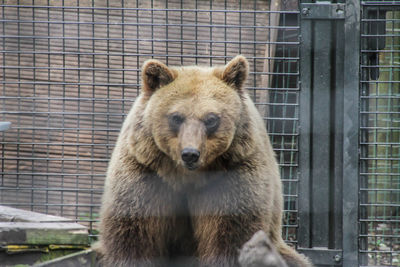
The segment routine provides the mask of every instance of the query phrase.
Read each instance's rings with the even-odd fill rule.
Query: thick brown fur
[[[243,56],[237,56],[225,66],[214,68],[190,67],[170,68],[155,60],[149,60],[143,65],[142,92],[135,102],[124,123],[109,165],[101,210],[100,239],[97,250],[104,266],[205,266],[237,266],[238,249],[259,230],[265,231],[276,248],[294,266],[311,266],[307,260],[284,243],[281,237],[282,196],[278,166],[261,117],[243,87],[248,74],[248,62]],[[199,151],[198,161],[189,167],[182,159],[182,152],[188,146]],[[212,132],[207,132],[205,120],[210,115],[219,117],[219,126]],[[180,114],[184,119],[176,130],[172,129],[169,120],[173,114]]]

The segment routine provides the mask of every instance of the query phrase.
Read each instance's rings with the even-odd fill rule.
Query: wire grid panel
[[[298,140],[299,132],[298,130],[299,114],[299,45],[298,40],[299,28],[298,14],[281,14],[280,19],[280,25],[285,28],[279,30],[275,54],[274,66],[271,89],[269,87],[269,97],[267,105],[269,106],[269,112],[266,118],[268,131],[281,168],[281,178],[283,183],[284,197],[284,202],[283,235],[285,240],[297,246],[297,241],[296,232],[298,224],[297,220],[298,216],[298,189],[297,185],[298,179]]]
[[[62,1],[30,0],[9,1],[3,0],[0,9],[1,24],[0,29],[1,48],[0,61],[2,121],[12,121],[12,129],[2,133],[0,204],[67,217],[89,226],[92,236],[96,236],[96,225],[107,164],[113,149],[121,125],[139,91],[141,63],[150,58],[156,58],[170,65],[213,65],[224,64],[237,54],[243,54],[249,59],[251,67],[250,77],[246,85],[268,124],[272,141],[280,163],[285,190],[284,239],[295,243],[297,220],[297,168],[298,74],[297,11],[270,11],[269,1],[206,1],[202,0],[184,1],[112,1],[66,0]],[[270,26],[273,15],[281,21],[282,26]],[[278,37],[271,40],[272,32],[279,32]]]
[[[400,129],[400,3],[396,5],[392,3],[384,6],[377,6],[370,3],[364,3],[362,25],[362,62],[361,69],[362,73],[361,86],[361,138],[360,143],[361,149],[360,168],[360,219],[361,223],[360,244],[361,266],[400,266]]]

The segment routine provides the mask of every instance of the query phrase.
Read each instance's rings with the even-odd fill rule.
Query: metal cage
[[[1,120],[12,125],[0,124],[1,138],[0,204],[65,217],[89,227],[91,240],[96,240],[98,215],[106,168],[122,123],[140,89],[141,64],[147,59],[156,58],[170,65],[221,65],[237,54],[244,54],[249,60],[252,69],[246,86],[264,119],[281,169],[285,204],[283,223],[283,236],[286,241],[308,255],[319,266],[400,266],[400,65],[400,1],[329,1],[221,0],[163,1],[59,0],[0,0]]]
[[[142,62],[150,58],[155,58],[171,65],[212,65],[223,64],[237,54],[244,54],[250,61],[251,71],[247,87],[270,128],[270,135],[280,163],[285,190],[284,238],[288,241],[296,244],[297,208],[297,187],[298,83],[298,31],[297,6],[270,7],[270,1],[207,1],[203,0],[181,1],[92,1],[85,0],[45,1],[33,0],[3,1],[0,6],[1,20],[1,84],[2,120],[12,122],[12,128],[2,133],[0,204],[71,218],[90,227],[92,237],[96,237],[96,225],[106,167],[122,122],[139,91]]]

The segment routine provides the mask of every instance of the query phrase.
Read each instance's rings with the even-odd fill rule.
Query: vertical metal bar
[[[256,88],[257,88],[257,68],[256,70],[257,62],[257,58],[256,54],[257,48],[257,44],[255,43],[257,39],[257,29],[255,26],[253,29],[253,41],[254,39],[253,48],[253,64],[252,64],[254,69],[253,80],[253,87]],[[257,25],[257,14],[255,11],[253,14],[253,24],[254,26]],[[257,3],[257,1],[254,1],[253,11],[254,10],[258,10]],[[265,122],[265,119],[264,120],[265,113],[261,115]],[[257,89],[253,90],[256,95]],[[257,101],[260,102],[260,100]]]
[[[265,44],[264,60],[263,73],[261,79],[261,86],[263,90],[266,90],[264,96],[260,98],[258,109],[261,115],[266,122],[267,128],[270,133],[275,133],[280,131],[277,129],[275,120],[268,120],[268,116],[276,116],[278,108],[281,108],[274,105],[270,106],[270,110],[263,110],[267,102],[275,103],[279,102],[278,98],[279,92],[274,90],[270,92],[268,91],[269,84],[265,81],[272,80],[273,76],[270,74],[274,71],[271,67],[270,60],[271,60],[270,51],[271,42],[275,42],[277,40],[272,37],[271,32],[271,26],[275,25],[279,23],[279,21],[273,20],[271,18],[272,13],[268,13],[268,17],[267,26],[266,32],[268,37],[267,41],[270,43]],[[272,145],[280,141],[280,147],[284,147],[284,138],[282,137],[280,138],[274,135],[270,135],[271,143]],[[271,87],[275,88],[279,88],[279,78],[277,75],[274,80],[275,82]],[[273,1],[269,1],[268,11],[274,10]],[[280,153],[277,158],[278,164],[282,164],[282,154]],[[277,64],[276,68],[280,73],[281,64]],[[254,89],[253,99],[256,99],[257,93]],[[280,167],[280,171],[282,174],[282,170]],[[275,51],[281,51],[280,49]],[[285,188],[283,188],[284,193]],[[263,94],[264,92],[260,93]],[[285,204],[285,198],[284,201]]]
[[[366,160],[360,160],[360,173],[365,173],[359,177],[359,187],[363,189],[368,188],[368,164]],[[368,99],[360,99],[360,126],[368,126],[368,115],[361,112],[368,110]],[[367,251],[368,247],[368,237],[359,237],[359,251]],[[362,190],[359,194],[359,204],[368,203],[368,191]],[[367,83],[360,83],[360,92],[361,96],[369,96],[369,87]],[[368,222],[361,222],[359,226],[359,234],[366,236],[368,232]],[[363,206],[359,206],[359,219],[367,219],[368,217],[367,207]],[[359,253],[359,265],[364,266],[368,264],[368,255],[365,253]],[[360,145],[360,158],[367,158],[368,154],[368,145]],[[367,81],[369,77],[369,72],[368,68],[362,68],[360,73],[362,81]],[[360,143],[368,144],[368,134],[366,130],[360,132]],[[366,33],[368,29],[368,23],[362,23],[360,27],[360,32]],[[361,62],[368,62],[368,57],[367,53],[361,53]],[[367,42],[362,41],[360,46],[362,50],[367,50]]]
[[[96,65],[96,58],[95,54],[96,50],[95,31],[96,27],[95,26],[95,22],[96,20],[95,15],[96,11],[95,0],[92,0],[92,22],[92,50],[93,54],[92,59],[92,84],[93,82],[92,89],[92,104],[91,127],[91,149],[90,154],[92,159],[94,155],[95,133],[95,121],[96,117],[95,113],[96,83],[96,73],[95,69]],[[90,178],[91,176],[90,183],[90,203],[94,203],[94,198],[93,194],[94,190],[94,181],[93,176],[95,172],[94,167],[94,163],[92,160],[90,163]],[[93,205],[90,205],[89,212],[93,215]]]
[[[345,32],[345,52],[344,56],[345,60],[344,71],[344,105],[344,118],[343,137],[344,135],[343,150],[343,266],[358,266],[358,222],[359,202],[358,198],[359,186],[358,157],[354,156],[358,154],[359,134],[359,105],[355,105],[354,101],[359,99],[359,75],[360,37],[360,0],[346,0],[346,22],[344,26]]]
[[[277,34],[272,34],[273,30],[270,28],[279,24],[280,22],[276,16],[272,18],[274,15],[271,11],[278,9],[274,5],[275,1],[270,1],[269,7],[268,22],[269,26],[267,30],[268,36],[268,43],[265,45],[263,73],[261,85],[266,91],[261,93],[259,110],[261,115],[266,117],[267,123],[269,123],[270,129],[273,133],[279,133],[283,131],[279,127],[280,122],[276,120],[268,120],[268,117],[280,116],[278,115],[282,107],[273,105],[270,110],[266,110],[262,105],[266,103],[278,103],[284,101],[280,101],[280,96],[284,93],[278,90],[268,91],[268,87],[279,88],[280,82],[285,77],[275,76],[273,75],[274,71],[281,73],[283,70],[284,63],[278,64],[271,64],[272,57],[277,57],[278,53],[271,55],[271,46],[274,46],[277,41],[279,32],[273,32]],[[271,140],[271,144],[279,143],[281,148],[285,148],[285,138],[282,136],[278,136],[272,135]],[[283,153],[279,154],[278,164],[283,164],[284,160]],[[281,52],[280,57],[283,57],[285,49],[282,45],[279,50],[275,49],[276,52]],[[274,77],[275,83],[273,86],[271,81]],[[282,167],[280,167],[280,171],[282,174]],[[253,97],[257,97],[255,93]],[[282,85],[283,88],[286,85]],[[281,31],[283,34],[284,30]]]
[[[122,42],[121,47],[122,75],[122,84],[125,84],[125,35],[125,12],[124,1],[121,1],[121,36]],[[124,86],[120,89],[122,90],[121,105],[121,114],[125,114],[125,86]],[[107,154],[108,158],[110,158],[111,154]],[[139,75],[139,71],[137,71],[137,76]],[[107,144],[109,148],[110,147],[108,142]],[[138,79],[137,81],[137,85],[139,83]]]
[[[213,28],[210,26],[209,29],[210,40],[209,49],[209,58],[210,56],[209,63],[211,67],[213,64],[213,56],[212,58],[213,52],[213,31],[212,33]],[[212,3],[213,3],[212,0],[209,0],[210,5],[209,6],[209,25],[213,25],[213,20]]]
[[[332,75],[332,84],[335,89],[332,93],[330,98],[334,100],[333,106],[335,111],[331,113],[331,126],[334,131],[334,135],[332,138],[332,145],[331,149],[332,153],[332,162],[333,166],[331,167],[333,174],[330,183],[331,198],[330,205],[330,221],[332,225],[330,228],[329,237],[329,248],[342,248],[342,201],[343,197],[342,193],[343,183],[342,175],[343,165],[343,102],[344,74],[342,70],[344,69],[344,34],[343,30],[344,25],[344,21],[337,21],[336,24],[333,35],[335,44],[333,49],[334,57],[333,55],[335,70],[336,70]]]
[[[137,68],[139,69],[140,63],[140,51],[139,46],[140,48],[140,41],[139,22],[139,1],[137,0],[136,3],[136,42],[136,52],[138,56],[135,58],[137,58],[136,63]],[[140,69],[136,74],[136,80],[138,85],[140,84]],[[137,85],[137,90],[136,95],[138,95],[140,86],[138,86]]]
[[[293,83],[289,86],[286,87],[288,88],[292,87],[298,90],[295,95],[295,103],[297,104],[295,108],[295,116],[298,120],[295,128],[293,126],[293,136],[292,134],[293,149],[296,148],[297,152],[292,152],[293,157],[297,159],[297,168],[293,170],[293,176],[292,176],[294,181],[289,182],[289,186],[293,184],[296,192],[296,196],[294,204],[292,208],[294,214],[296,214],[295,219],[295,225],[299,226],[299,196],[300,198],[299,189],[299,177],[300,173],[299,172],[300,168],[299,157],[299,140],[298,136],[300,131],[300,110],[299,106],[300,92],[300,61],[296,59],[296,61],[289,65],[288,69],[292,69],[290,65],[294,64],[296,73],[297,73],[296,78]],[[300,45],[296,45],[295,48],[290,48],[290,53],[287,54],[292,57],[292,49],[295,51],[294,57],[300,57]],[[296,241],[296,248],[298,248],[298,226],[295,233]],[[300,26],[300,15],[296,14],[296,25]],[[295,31],[298,37],[300,33],[300,28]],[[299,42],[300,38],[298,38]]]
[[[300,54],[300,63],[301,79],[299,87],[301,88],[299,103],[301,109],[299,119],[300,119],[299,154],[299,164],[300,170],[299,177],[299,195],[302,196],[299,200],[299,224],[298,241],[299,247],[307,248],[311,247],[311,217],[311,203],[309,197],[311,193],[311,183],[310,179],[311,175],[311,168],[312,168],[309,154],[304,151],[310,151],[311,143],[311,108],[312,102],[311,91],[312,81],[311,77],[313,69],[311,64],[312,58],[312,54],[311,54],[313,47],[311,26],[313,21],[309,20],[307,21],[303,21],[300,28],[301,35],[300,36],[301,41]]]
[[[228,40],[227,37],[227,0],[225,0],[224,3],[224,25],[225,23],[224,32],[224,41]],[[224,62],[226,65],[227,61],[227,44],[225,41],[224,45]],[[256,25],[255,23],[254,25]],[[255,38],[254,40],[256,40]]]
[[[5,54],[6,47],[6,39],[3,35],[2,38],[2,51],[3,49],[2,58],[2,76],[5,81],[6,79],[6,52]],[[1,150],[2,155],[1,164],[2,171],[1,178],[0,186],[4,187],[5,178],[4,174],[5,166],[5,147],[4,143],[2,143]],[[2,19],[4,22],[5,18],[5,13],[4,0],[2,2]],[[6,85],[4,82],[2,85],[2,95],[6,97]],[[6,103],[6,101],[4,97],[2,100],[2,111],[5,111]],[[2,22],[2,34],[6,36],[5,28],[5,24],[6,23]],[[0,202],[4,202],[4,193],[0,194]],[[5,120],[6,116],[3,112],[2,116],[2,120]],[[2,135],[3,141],[4,139],[5,133],[3,131]]]
[[[397,77],[393,74],[396,70],[393,63],[394,63],[396,58],[394,51],[396,48],[396,42],[393,34],[390,41],[390,46],[392,51],[390,53],[390,62],[389,77],[389,81],[395,81]],[[397,110],[393,104],[393,99],[394,98],[390,97],[387,102],[388,107],[387,111],[390,112],[393,110]],[[396,131],[392,128],[387,136],[387,145],[395,138],[390,136],[395,136]],[[396,154],[392,144],[390,144],[388,149],[390,154],[386,157],[400,157]],[[395,125],[394,118],[396,116],[390,115],[390,120],[387,121],[387,126],[389,129]],[[395,31],[394,23],[395,19],[394,12],[390,12],[391,14],[390,18],[392,19],[391,24],[391,32],[394,33]],[[388,203],[394,203],[395,193],[391,189],[389,193]],[[395,95],[396,91],[392,83],[390,83],[388,95],[391,96]],[[394,173],[394,161],[390,161],[390,166],[386,173],[390,174]],[[390,235],[396,235],[394,223],[390,223]],[[389,189],[395,188],[393,180],[394,176],[390,175],[389,177],[390,181],[389,185]],[[390,238],[390,248],[394,248],[395,241],[394,243],[395,238]],[[390,253],[390,264],[393,264],[393,253]],[[395,207],[390,207],[389,213],[391,215],[396,213],[391,209]],[[398,161],[400,164],[400,159]]]
[[[239,16],[239,25],[242,25],[242,14],[240,11]],[[242,28],[239,28],[239,40],[242,40]],[[239,44],[239,54],[242,54],[242,45],[240,41]],[[242,0],[239,0],[239,10],[242,10]]]
[[[300,29],[300,71],[301,77],[299,83],[300,90],[299,103],[300,108],[299,121],[299,189],[299,195],[303,197],[299,197],[299,218],[298,241],[298,246],[304,248],[311,248],[311,216],[311,203],[309,197],[311,193],[311,183],[310,179],[312,165],[311,167],[310,154],[305,151],[310,151],[311,143],[311,113],[312,99],[311,95],[312,79],[311,79],[313,70],[312,61],[313,60],[312,53],[313,48],[312,33],[312,20],[303,20]]]
[[[47,104],[47,125],[50,129],[51,119],[50,113],[51,109],[51,88],[50,83],[48,83],[47,90],[47,99],[48,97]],[[50,0],[47,0],[47,7],[48,5],[47,12],[47,35],[50,36]],[[46,158],[49,158],[50,154],[50,146],[49,144],[51,139],[50,132],[51,131],[47,131],[47,137],[46,154]],[[51,55],[49,52],[48,56],[47,65],[48,66],[47,79],[49,82],[51,79],[51,68],[50,70],[51,62]],[[51,45],[50,39],[47,39],[47,51],[50,52]],[[49,172],[49,161],[46,161],[46,171],[47,175]],[[46,177],[46,188],[49,188],[49,175],[48,175]],[[49,203],[49,191],[46,191],[46,203]],[[48,213],[48,205],[46,205],[45,208],[45,212]]]
[[[32,154],[31,171],[33,175],[35,171],[35,148],[36,130],[35,132],[36,124],[36,116],[33,116],[32,123]],[[36,8],[32,7],[32,36],[36,36],[35,25],[35,9]],[[33,53],[33,81],[36,81],[36,55],[37,54]],[[33,210],[34,196],[34,190],[31,190],[31,210]],[[31,183],[31,187],[34,188],[35,182],[35,177],[36,176],[32,175]],[[33,40],[32,44],[33,48],[32,46],[33,51],[36,51],[36,40]],[[36,85],[34,82],[33,87],[33,96],[37,97],[36,96]],[[36,111],[36,99],[33,99],[33,110]],[[32,6],[36,5],[34,0],[32,0],[32,1]]]
[[[183,17],[183,0],[181,0],[180,5],[180,10],[181,8],[180,15],[180,21],[181,25],[180,34],[180,41],[181,39],[180,46],[180,52],[181,58],[180,56],[181,65],[185,64],[184,63],[183,50],[183,35],[184,29],[183,24],[184,26]],[[169,43],[170,42],[167,42],[167,46]]]
[[[166,11],[165,17],[165,21],[166,19],[165,23],[167,26],[165,28],[166,39],[167,41],[165,46],[166,52],[166,63],[168,66],[169,62],[169,58],[168,56],[169,50],[168,52],[169,48],[168,43],[169,33],[168,35],[169,31],[168,23],[169,24],[168,12],[169,14],[168,9],[168,0],[165,1],[166,8],[165,13]]]
[[[17,144],[16,159],[17,157],[16,168],[17,173],[16,178],[16,188],[20,188],[20,141],[21,143],[20,129],[17,129],[17,137],[16,139],[18,143]],[[21,40],[20,35],[21,37],[20,22],[21,19],[20,14],[20,8],[21,7],[17,7],[17,21],[18,19],[17,28],[17,36],[18,34],[17,43],[18,53],[17,58],[18,66],[21,66]],[[19,67],[17,72],[18,86],[18,90],[17,88],[18,95],[18,112],[21,112],[21,102],[20,100],[22,96],[21,91],[21,70]],[[18,114],[17,119],[17,125],[21,125],[21,116],[22,115]],[[18,189],[16,192],[16,200],[20,199],[19,198],[20,191]],[[20,0],[17,1],[18,6],[20,5]],[[36,114],[32,114],[33,117]]]
[[[63,81],[62,90],[62,94],[63,98],[62,103],[62,114],[63,112],[62,119],[62,143],[61,148],[62,146],[61,157],[61,188],[64,188],[64,181],[65,175],[64,177],[65,169],[65,159],[64,161],[65,153],[65,144],[64,146],[65,140],[65,124],[66,120],[65,116],[66,110],[66,104],[65,100],[66,94],[66,85],[65,87],[66,79],[66,65],[65,54],[66,50],[65,37],[65,10],[61,8],[62,20],[62,53],[63,51],[62,60],[62,65],[63,69],[62,74],[62,83]],[[61,191],[61,216],[64,216],[64,191]],[[62,0],[62,5],[63,7],[65,3],[64,1],[66,0]]]
[[[294,227],[294,225],[298,225],[298,182],[298,141],[297,136],[299,129],[298,120],[288,123],[290,128],[291,128],[289,141],[291,144],[290,161],[297,165],[290,167],[288,175],[291,181],[287,182],[287,186],[290,197],[288,197],[288,218],[293,217],[293,222],[288,224],[286,228],[287,230],[286,238],[289,238],[289,227]],[[282,45],[283,56],[295,57],[299,57],[299,48],[297,44],[294,48],[288,45]],[[285,26],[294,24],[295,25],[299,25],[299,15],[282,14],[281,19]],[[298,75],[286,77],[283,82],[283,88],[294,88],[298,87],[299,77]],[[285,71],[298,74],[299,70],[299,66],[298,62],[293,62],[290,59],[287,63],[287,67]],[[284,96],[287,96],[287,103],[293,103],[298,104],[298,92],[293,93],[293,92],[286,91]],[[285,42],[291,40],[291,36],[299,33],[298,29],[289,31],[283,30],[282,39]],[[289,113],[287,116],[299,118],[298,105],[293,106],[295,107],[288,107]],[[295,234],[296,242],[297,240],[297,230]],[[285,66],[284,62],[280,63]]]
[[[154,57],[154,0],[151,0],[151,55],[153,59]]]
[[[77,118],[77,126],[76,141],[79,145],[80,141],[80,132],[81,118],[80,114],[81,110],[81,101],[79,101],[79,100],[81,96],[81,57],[79,53],[77,55],[78,72],[77,70],[77,81],[78,85],[77,88],[78,92],[77,96],[78,100],[77,113],[78,113]],[[80,43],[80,29],[81,31],[80,24],[80,0],[77,0],[76,6],[78,7],[76,11],[77,13],[77,51],[80,51],[81,46]],[[78,173],[80,173],[80,146],[77,146],[77,151],[76,156],[77,154],[76,164]],[[78,175],[76,178],[76,182],[75,184],[76,188],[80,188],[79,187],[80,180]],[[78,219],[79,215],[78,208],[77,206],[75,209],[75,219]],[[76,191],[75,200],[76,198],[76,203],[79,203],[79,193],[80,192]],[[90,223],[90,227],[89,232],[91,235],[92,231],[92,226]],[[107,148],[108,150],[108,145]]]
[[[380,148],[375,144],[373,147],[371,155],[370,152],[367,157],[372,157],[373,166],[375,174],[372,175],[373,179],[372,179],[374,183],[373,188],[376,189],[380,188],[379,183],[378,185],[379,179],[379,175],[376,174],[376,171],[379,167],[378,155]],[[378,112],[371,114],[373,122],[372,121],[373,127],[372,134],[374,142],[378,144],[379,137],[377,128],[378,120]],[[378,206],[377,207],[371,206],[373,207],[369,207],[369,217],[373,217],[375,222],[378,218],[378,210],[382,208]],[[375,191],[373,195],[373,201],[368,196],[370,202],[365,203],[378,203],[378,196],[382,192]],[[373,89],[375,96],[379,96],[379,82],[375,81],[374,89]],[[370,70],[370,74],[371,78],[376,79],[377,77],[377,69],[375,67],[373,71]],[[373,110],[378,111],[378,101],[377,98],[372,106]],[[374,244],[378,244],[378,234],[373,234]],[[378,258],[376,253],[374,259],[374,264],[378,266]],[[371,224],[368,233],[375,230],[375,226]],[[376,66],[378,62],[369,63]],[[377,9],[375,13],[378,13]]]
[[[106,70],[107,76],[107,89],[106,96],[107,94],[106,100],[107,98],[106,105],[107,106],[106,111],[107,115],[106,116],[106,130],[107,128],[106,135],[106,143],[108,144],[110,140],[109,141],[110,133],[110,82],[110,70],[111,66],[110,61],[110,55],[111,54],[107,53],[107,60],[106,58],[107,66],[107,72]],[[109,0],[107,0],[106,4],[107,4],[106,16],[107,22],[106,37],[107,35],[107,51],[110,51],[110,17]],[[109,148],[107,145],[106,150],[106,155],[110,154],[109,153]]]
[[[107,10],[106,14],[107,26],[106,32],[107,30],[107,52],[108,50],[107,57],[107,73],[106,71],[107,79],[107,88],[106,86],[107,101],[106,106],[107,104],[106,113],[107,111],[106,120],[106,144],[110,143],[110,110],[110,66],[111,68],[110,59],[110,54],[109,56],[110,48],[110,0],[107,0],[106,5]],[[90,219],[92,219],[93,211],[92,207],[94,203],[93,196],[94,187],[91,187],[91,197],[92,195],[91,202]],[[108,157],[109,153],[109,146],[107,146],[106,149],[106,154]],[[92,228],[92,224],[93,224],[92,220],[90,220],[90,231]],[[94,176],[91,176],[91,181],[93,181]]]
[[[313,102],[311,117],[311,159],[312,163],[311,172],[311,223],[312,247],[328,247],[328,235],[330,227],[329,216],[330,207],[329,206],[329,200],[330,196],[329,187],[331,176],[330,170],[331,152],[332,148],[330,144],[331,136],[331,132],[330,115],[333,111],[331,107],[331,54],[332,50],[331,43],[331,35],[332,29],[330,21],[316,21],[313,29],[314,33],[314,58],[313,62],[314,66],[312,94]]]
[[[198,0],[195,0],[195,65],[199,64],[198,63],[198,25]]]

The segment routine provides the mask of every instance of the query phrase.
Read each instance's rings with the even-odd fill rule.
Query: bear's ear
[[[154,93],[157,89],[170,83],[175,79],[175,73],[164,64],[157,60],[152,59],[146,61],[143,66],[142,71],[143,92],[149,96]]]
[[[229,85],[240,91],[242,90],[243,85],[246,80],[248,76],[249,69],[249,65],[247,60],[244,56],[238,55],[229,62],[228,63],[225,67],[223,71],[221,79]]]

